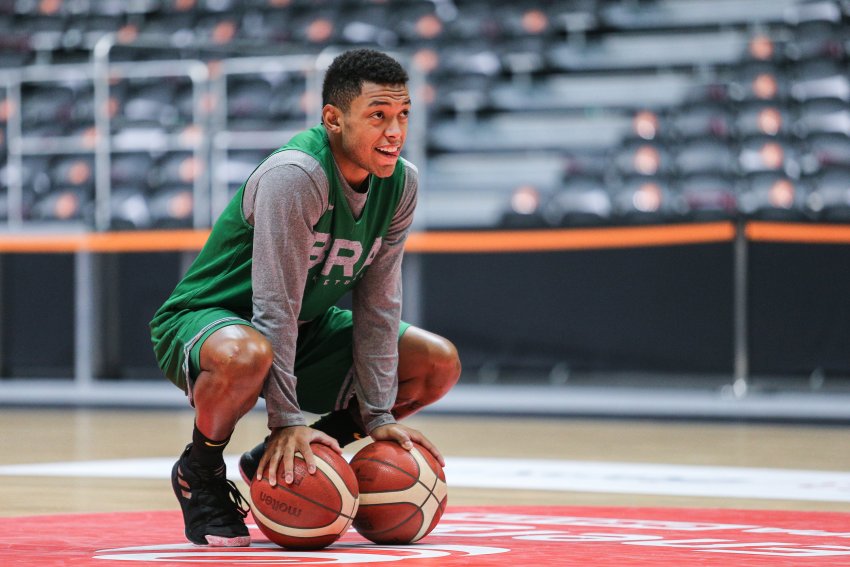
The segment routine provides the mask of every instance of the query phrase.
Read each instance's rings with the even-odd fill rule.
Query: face
[[[326,105],[323,110],[323,120],[330,134],[333,154],[342,173],[351,186],[357,187],[370,174],[383,178],[391,176],[394,170],[407,134],[408,118],[411,103],[408,88],[404,85],[381,85],[365,82],[358,97],[353,100],[348,110],[344,112],[334,106]]]

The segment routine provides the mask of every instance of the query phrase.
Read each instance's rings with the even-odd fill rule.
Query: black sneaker
[[[199,474],[197,468],[192,468],[189,462],[188,455],[191,449],[190,443],[172,469],[172,486],[183,513],[186,538],[194,544],[227,547],[250,546],[250,536],[244,520],[248,513],[248,506],[234,483],[226,478],[223,469],[220,475],[210,474]]]
[[[259,463],[265,451],[267,438],[249,451],[242,454],[239,460],[238,466],[242,479],[250,486],[255,478]]]

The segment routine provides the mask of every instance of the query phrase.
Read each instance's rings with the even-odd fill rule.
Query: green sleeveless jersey
[[[304,288],[299,320],[306,321],[319,316],[332,306],[361,279],[378,252],[395,212],[405,184],[404,164],[400,159],[392,175],[386,178],[371,177],[368,198],[359,218],[355,219],[349,208],[334,162],[328,138],[323,126],[319,125],[299,134],[272,154],[285,150],[298,150],[311,156],[319,162],[329,182],[328,207],[312,230],[316,238],[310,253],[308,277]],[[243,184],[215,223],[208,240],[198,256],[166,302],[157,310],[157,317],[162,313],[211,307],[227,308],[250,321],[252,314],[252,267],[253,227],[243,216],[242,199],[245,188]]]

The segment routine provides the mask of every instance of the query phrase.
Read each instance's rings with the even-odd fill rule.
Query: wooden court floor
[[[480,417],[453,417],[426,414],[410,418],[407,423],[424,431],[448,457],[479,457],[555,459],[595,462],[621,462],[850,472],[850,427],[577,419]],[[190,437],[193,417],[189,410],[138,410],[28,409],[0,408],[0,466],[17,464],[164,457],[174,460]],[[133,478],[97,478],[0,475],[0,516],[177,509],[169,481]],[[521,490],[452,487],[449,477],[450,506],[505,505],[626,506],[728,508],[848,511],[848,502],[824,502],[775,499],[724,498],[536,490],[531,487]],[[227,454],[237,455],[251,447],[266,434],[264,411],[257,410],[245,417],[235,432]],[[354,453],[359,444],[345,449]]]

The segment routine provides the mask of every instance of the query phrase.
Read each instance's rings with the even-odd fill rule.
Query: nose
[[[385,135],[389,141],[395,141],[399,139],[403,134],[403,127],[397,116],[389,121],[385,130]]]

